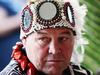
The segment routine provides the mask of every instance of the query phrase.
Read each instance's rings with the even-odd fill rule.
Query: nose
[[[57,41],[53,40],[52,40],[49,45],[49,53],[52,54],[57,54],[61,52],[59,45],[59,43]]]

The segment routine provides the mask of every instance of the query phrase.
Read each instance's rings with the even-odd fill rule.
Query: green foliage
[[[84,27],[86,30],[84,37],[88,39],[89,43],[89,45],[85,46],[85,55],[84,62],[81,64],[83,65],[87,68],[93,71],[94,75],[96,73],[97,69],[100,69],[100,0],[81,0],[79,1],[83,4],[84,2],[87,6],[88,10],[87,16],[85,20],[86,20],[86,25]]]

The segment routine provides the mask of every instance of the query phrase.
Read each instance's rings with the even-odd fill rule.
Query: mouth
[[[63,62],[65,61],[60,60],[47,60],[46,63],[49,67],[55,67],[60,66],[65,63]]]
[[[63,62],[63,60],[48,60],[45,62],[52,62],[56,63]]]

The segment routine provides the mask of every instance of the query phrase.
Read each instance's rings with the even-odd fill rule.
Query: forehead
[[[70,34],[68,35],[72,34],[72,30],[67,28],[48,28],[50,29],[45,29],[37,31],[36,33],[39,34]]]

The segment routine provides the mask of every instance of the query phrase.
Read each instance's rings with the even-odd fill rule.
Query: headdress
[[[21,38],[22,38],[28,35],[33,32],[36,32],[38,30],[50,28],[66,27],[72,29],[74,32],[75,30],[76,25],[75,18],[75,12],[73,7],[70,1],[56,0],[38,0],[40,1],[36,0],[38,1],[33,1],[28,3],[27,5],[24,9],[22,13],[22,17],[21,32]]]

